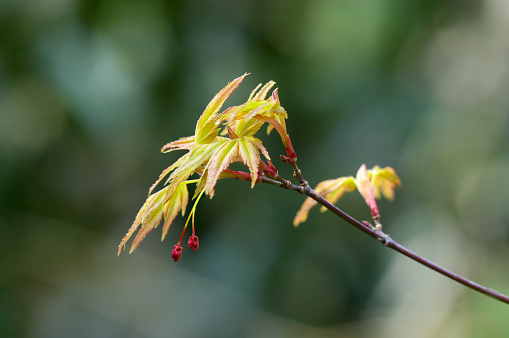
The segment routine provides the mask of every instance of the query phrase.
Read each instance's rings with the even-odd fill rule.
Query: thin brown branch
[[[462,276],[452,272],[430,261],[399,244],[386,234],[359,221],[329,202],[311,188],[303,178],[301,172],[298,168],[295,162],[293,162],[294,172],[294,176],[300,183],[300,185],[293,184],[288,181],[282,182],[263,177],[261,179],[262,183],[267,183],[279,186],[286,189],[298,191],[305,194],[319,203],[358,229],[370,236],[376,239],[386,246],[435,271],[476,291],[499,300],[509,305],[509,297],[497,291],[476,283]]]

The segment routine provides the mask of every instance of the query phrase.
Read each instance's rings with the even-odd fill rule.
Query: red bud
[[[281,160],[286,163],[289,164],[291,164],[293,162],[291,158],[285,155],[280,155]]]
[[[179,261],[182,255],[182,251],[183,249],[181,245],[179,244],[175,245],[174,244],[174,248],[172,252],[172,257],[175,262]]]
[[[195,251],[198,250],[199,246],[199,243],[198,236],[194,235],[191,235],[188,241],[188,247]]]
[[[269,159],[268,164],[269,164],[270,174],[269,173],[270,178],[274,178],[277,177],[278,171],[277,169]]]
[[[292,145],[289,135],[288,134],[286,135],[287,139],[287,143],[285,144],[286,152],[288,156],[292,161],[296,161],[297,160],[297,156],[295,151]]]

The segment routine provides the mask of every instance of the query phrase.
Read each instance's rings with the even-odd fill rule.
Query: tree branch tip
[[[175,216],[181,211],[184,216],[189,197],[187,183],[198,183],[193,198],[199,195],[186,221],[179,242],[175,245],[171,255],[174,261],[179,261],[183,253],[181,243],[187,226],[192,216],[192,234],[187,245],[193,250],[197,250],[199,245],[194,226],[194,217],[197,203],[204,192],[213,198],[215,185],[220,178],[231,178],[251,182],[251,189],[258,183],[267,183],[308,196],[296,216],[293,224],[295,228],[306,219],[310,208],[319,204],[367,235],[380,242],[385,246],[465,286],[509,304],[509,297],[450,271],[407,249],[383,231],[378,208],[375,199],[381,195],[392,201],[394,188],[401,185],[400,180],[393,168],[375,166],[369,171],[363,163],[355,177],[351,176],[320,182],[314,190],[304,178],[297,164],[297,156],[287,131],[285,121],[287,113],[280,105],[276,87],[270,99],[265,99],[274,82],[270,81],[261,90],[258,85],[243,105],[232,107],[220,112],[224,102],[239,85],[248,73],[232,81],[214,97],[198,120],[194,136],[186,137],[167,144],[160,151],[165,153],[175,150],[188,150],[186,154],[162,172],[158,180],[149,190],[147,199],[138,213],[135,222],[118,247],[117,257],[126,250],[126,243],[141,223],[141,227],[135,237],[128,252],[129,256],[137,247],[142,239],[164,219],[165,226],[171,224]],[[280,176],[270,159],[269,153],[260,140],[254,136],[265,122],[269,123],[268,134],[273,127],[278,131],[286,150],[286,155],[280,155],[281,160],[292,167],[294,180],[290,181]],[[360,193],[370,209],[374,225],[367,221],[360,221],[333,205],[345,192],[357,189]],[[248,168],[249,172],[227,169],[232,162],[241,162]],[[166,178],[165,188],[152,194],[153,189]],[[187,180],[195,173],[201,175],[199,180]],[[163,229],[163,239],[168,229]],[[261,159],[262,154],[268,162]]]

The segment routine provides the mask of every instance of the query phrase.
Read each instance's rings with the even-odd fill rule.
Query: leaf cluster
[[[267,133],[274,129],[278,132],[287,150],[287,155],[295,157],[287,131],[285,121],[288,115],[280,103],[277,89],[267,98],[268,93],[276,82],[270,81],[263,86],[259,85],[254,89],[246,102],[241,105],[231,107],[221,112],[222,105],[248,74],[244,74],[231,82],[218,93],[207,106],[197,122],[195,134],[166,144],[161,151],[167,153],[176,150],[188,151],[174,163],[162,172],[158,179],[149,190],[149,196],[138,213],[131,227],[119,245],[119,254],[126,243],[139,227],[138,233],[133,241],[130,252],[136,249],[145,236],[164,219],[162,235],[163,241],[176,215],[181,211],[184,216],[189,196],[187,185],[195,182],[196,186],[193,198],[197,202],[203,193],[213,198],[214,188],[219,179],[229,177],[241,179],[249,179],[253,188],[265,171],[270,177],[277,173],[271,162],[270,156],[260,139],[254,136],[264,124],[268,124]],[[241,162],[249,169],[249,177],[243,172],[239,172],[228,169],[232,162]],[[164,188],[153,193],[156,187],[164,180]],[[188,179],[195,174],[199,174],[199,179]],[[191,212],[194,217],[196,203]],[[267,162],[262,160],[261,153]]]

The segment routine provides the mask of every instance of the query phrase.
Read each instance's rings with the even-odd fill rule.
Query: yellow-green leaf
[[[118,248],[118,253],[119,255],[122,249],[133,234],[136,230],[140,224],[144,223],[150,215],[160,207],[162,206],[163,200],[167,192],[167,188],[165,188],[149,196],[138,213],[131,227],[127,233],[122,240]],[[131,247],[130,253],[136,248]]]
[[[309,197],[308,196],[297,213],[293,221],[293,225],[296,227],[301,223],[305,222],[307,219],[310,209],[312,209],[317,203],[317,202]]]
[[[270,161],[271,159],[269,154],[267,150],[263,145],[260,139],[259,139],[255,137],[249,137],[250,142],[254,144],[262,153],[266,159]]]
[[[260,155],[258,147],[252,142],[250,138],[246,137],[242,137],[244,138],[239,139],[239,145],[240,155],[244,164],[249,168],[251,176],[251,187],[253,188],[258,178],[258,168],[260,160]]]
[[[224,144],[221,148],[218,149],[210,159],[206,168],[207,174],[208,175],[205,189],[207,194],[211,197],[215,194],[213,189],[218,179],[220,173],[230,165],[235,158],[235,157],[239,155],[239,138],[234,140],[230,140]]]
[[[342,197],[345,192],[349,192],[355,190],[355,184],[354,180],[352,176],[348,177],[341,177],[337,179],[326,180],[319,183],[314,190],[328,200],[330,203],[334,204]],[[307,220],[310,209],[317,205],[317,202],[309,197],[307,197],[300,209],[297,213],[295,217],[293,222],[294,226],[298,226],[299,224]]]
[[[169,230],[170,226],[181,209],[182,213],[182,216],[184,216],[188,201],[188,191],[186,182],[179,185],[174,194],[173,198],[168,201],[163,207],[164,225],[163,225],[161,241],[164,240],[166,235]]]
[[[205,138],[211,134],[215,132],[215,128],[219,127],[214,120],[215,115],[218,113],[223,104],[234,90],[238,87],[243,80],[247,73],[232,81],[217,94],[208,105],[203,113],[199,119],[197,123],[195,132],[196,140],[197,144],[202,144]]]
[[[195,140],[195,136],[191,136],[189,137],[185,137],[175,141],[168,143],[164,146],[162,147],[161,152],[166,153],[170,152],[174,150],[189,150],[193,149],[196,145]]]
[[[335,204],[346,192],[353,192],[356,188],[355,179],[351,176],[347,177],[341,177],[332,181],[334,181],[331,187],[322,193],[321,193],[331,204]],[[327,210],[323,205],[319,211],[323,212]]]
[[[169,184],[169,193],[171,194],[177,188],[179,184],[185,181],[188,177],[196,172],[200,167],[204,166],[209,162],[211,158],[229,139],[221,138],[215,140],[213,143],[202,145],[192,150],[184,156],[186,157],[173,172],[170,176],[166,183]]]
[[[159,177],[149,189],[148,195],[150,195],[155,188],[170,172],[176,168],[185,160],[188,155],[189,154],[186,154],[181,157],[172,165],[166,169],[161,173]]]
[[[265,100],[268,92],[275,84],[275,82],[273,81],[268,81],[257,94],[253,96],[253,92],[251,95],[249,100]],[[259,88],[259,86],[258,86],[255,90]]]
[[[394,188],[401,186],[401,182],[394,169],[390,167],[380,168],[379,166],[375,166],[371,171],[371,180],[375,188],[375,197],[380,198],[382,194],[386,198],[392,201],[394,198]]]

